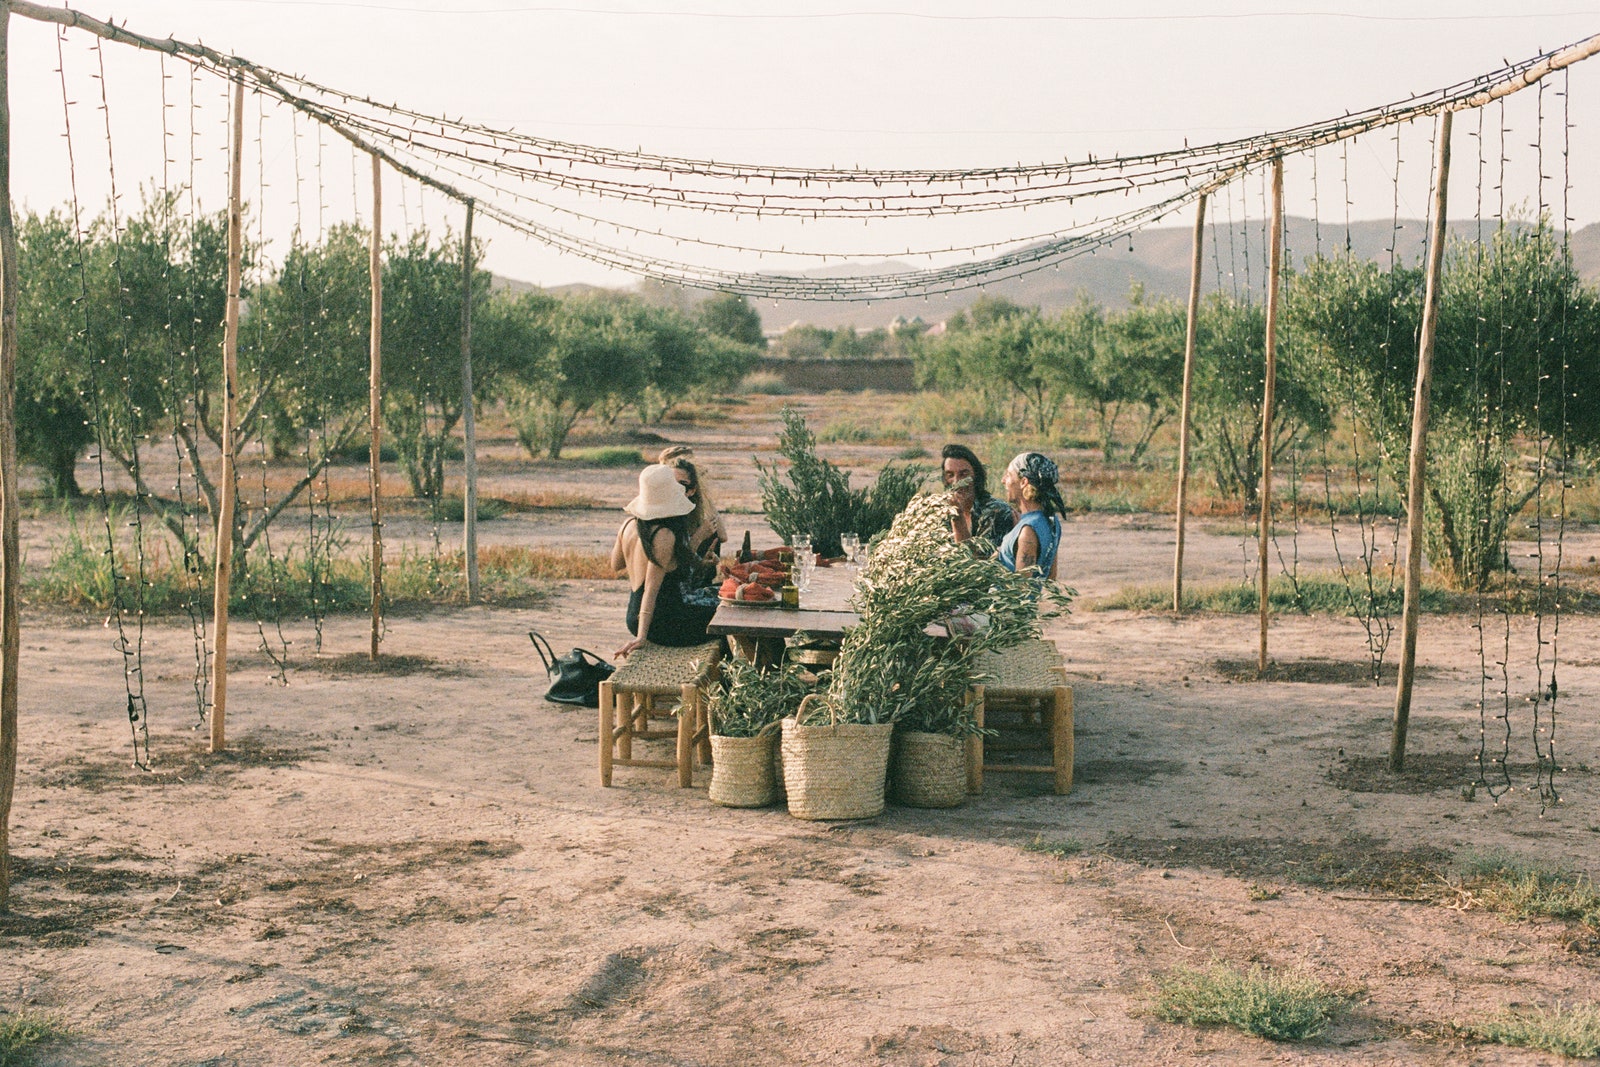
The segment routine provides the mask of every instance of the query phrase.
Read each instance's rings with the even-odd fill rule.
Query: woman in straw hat
[[[689,545],[689,517],[695,509],[671,467],[655,463],[640,472],[638,495],[624,507],[629,516],[618,531],[612,554],[612,565],[618,572],[626,570],[631,590],[626,619],[628,631],[636,637],[614,654],[624,657],[647,641],[661,645],[682,647],[707,641],[706,629],[716,606],[685,603],[682,579],[693,572],[695,560]]]
[[[662,450],[658,458],[658,463],[671,467],[695,508],[688,520],[690,549],[698,561],[699,577],[708,583],[714,576],[721,546],[729,539],[726,525],[719,513],[693,459],[693,450],[688,445],[674,445]]]

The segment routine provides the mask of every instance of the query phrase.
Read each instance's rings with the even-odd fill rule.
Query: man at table
[[[941,453],[941,472],[944,485],[951,488],[949,496],[952,507],[951,527],[955,540],[959,543],[975,537],[986,539],[991,546],[998,546],[1014,525],[1015,517],[1011,507],[1006,501],[993,497],[987,490],[985,467],[975,453],[964,445],[952,443],[944,446]]]

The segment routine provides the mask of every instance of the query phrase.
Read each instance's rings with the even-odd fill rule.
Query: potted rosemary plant
[[[728,807],[762,807],[777,800],[780,782],[776,766],[779,722],[794,714],[811,687],[803,670],[790,664],[765,671],[743,661],[729,660],[724,663],[721,686],[708,700],[712,755],[712,774],[708,791],[711,801]]]

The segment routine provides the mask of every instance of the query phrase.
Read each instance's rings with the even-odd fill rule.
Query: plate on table
[[[755,601],[724,598],[719,596],[718,600],[722,604],[733,606],[740,606],[758,608],[781,607],[783,602],[780,596],[772,599]]]

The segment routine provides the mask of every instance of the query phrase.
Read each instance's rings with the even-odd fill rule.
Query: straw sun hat
[[[639,519],[653,520],[689,514],[695,507],[676,477],[673,468],[662,464],[654,464],[644,468],[640,473],[638,495],[625,506],[624,510]]]

